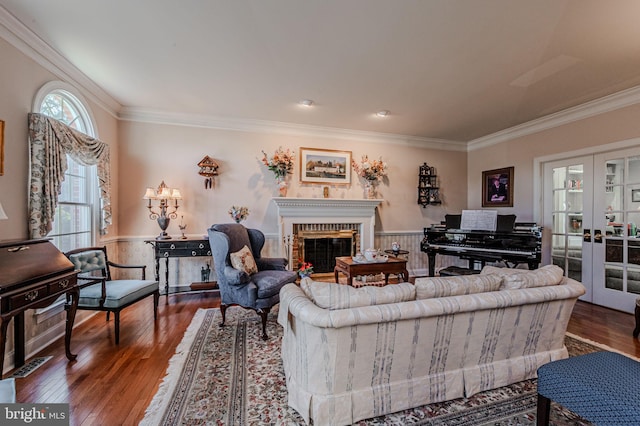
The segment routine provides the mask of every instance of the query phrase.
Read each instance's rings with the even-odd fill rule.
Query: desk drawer
[[[196,240],[192,241],[156,242],[156,257],[186,257],[209,256],[211,255],[210,246],[208,240]]]
[[[49,296],[49,285],[41,285],[36,287],[30,288],[13,295],[9,295],[9,310],[17,309],[37,302],[44,299]]]

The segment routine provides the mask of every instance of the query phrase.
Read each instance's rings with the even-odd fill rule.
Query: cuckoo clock
[[[205,181],[204,183],[205,189],[211,189],[213,186],[213,177],[218,175],[218,171],[219,166],[213,159],[206,155],[198,164],[199,170],[198,174],[205,177]]]

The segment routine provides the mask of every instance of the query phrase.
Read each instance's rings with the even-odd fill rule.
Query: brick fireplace
[[[328,246],[326,256],[331,257],[337,255],[349,255],[373,246],[374,242],[375,214],[376,208],[382,200],[359,199],[303,198],[293,198],[279,197],[273,199],[278,208],[279,222],[279,236],[281,255],[289,259],[292,266],[295,270],[297,260],[303,256],[306,261],[310,261],[305,251],[305,240],[320,240],[313,243],[314,250],[320,246],[324,251],[324,246]],[[322,241],[336,239],[342,241]]]

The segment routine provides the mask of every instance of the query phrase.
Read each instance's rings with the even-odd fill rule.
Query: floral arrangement
[[[352,166],[357,175],[369,181],[374,181],[378,180],[383,177],[387,175],[387,165],[382,159],[370,161],[367,155],[363,155],[360,163],[358,163],[354,160],[352,160]]]
[[[308,262],[304,262],[302,259],[298,261],[300,266],[299,265],[298,273],[301,277],[304,276],[308,276],[313,273],[313,265]]]
[[[249,214],[249,210],[247,207],[243,206],[235,206],[235,205],[230,208],[228,212],[232,219],[237,223],[239,223],[247,218]]]
[[[269,158],[266,153],[262,150],[263,156],[262,162],[275,174],[277,181],[283,181],[287,174],[293,174],[293,163],[296,155],[288,149],[286,151],[280,146],[275,152],[273,156]]]

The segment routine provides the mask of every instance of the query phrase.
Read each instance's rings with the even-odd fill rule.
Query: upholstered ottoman
[[[627,425],[640,425],[640,363],[622,355],[607,351],[592,353],[551,362],[538,368],[538,392],[537,425],[548,425],[551,400],[558,403],[599,426],[604,425],[618,426]]]

